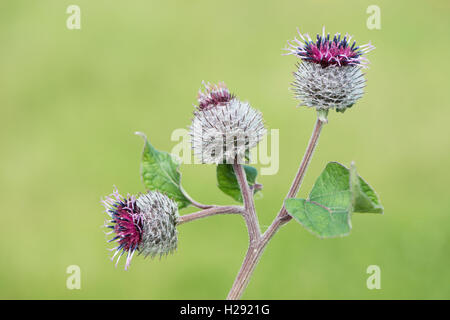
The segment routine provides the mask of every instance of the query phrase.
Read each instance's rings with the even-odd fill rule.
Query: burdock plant
[[[249,246],[241,267],[228,295],[227,299],[239,299],[245,289],[266,245],[280,228],[293,219],[297,221],[313,234],[321,238],[328,238],[349,235],[351,228],[351,217],[353,213],[383,213],[383,208],[374,190],[357,173],[353,162],[349,168],[336,162],[329,162],[316,181],[307,199],[301,199],[296,197],[317,144],[322,128],[327,122],[329,110],[333,109],[342,113],[355,104],[363,95],[365,81],[363,70],[369,63],[365,55],[374,48],[369,44],[359,46],[347,35],[336,34],[332,37],[324,31],[313,40],[309,35],[299,33],[299,38],[288,42],[287,53],[299,57],[292,88],[296,99],[300,101],[299,105],[317,109],[317,118],[312,135],[293,181],[278,213],[269,227],[262,233],[255,208],[254,194],[262,189],[262,185],[256,182],[257,170],[248,165],[249,150],[257,145],[266,133],[262,114],[231,92],[224,83],[214,84],[204,83],[197,97],[198,101],[190,127],[192,148],[196,157],[203,163],[216,165],[219,189],[243,205],[206,205],[193,200],[182,187],[178,160],[166,152],[156,150],[144,135],[140,133],[145,140],[141,166],[141,176],[147,192],[143,194],[122,196],[116,190],[103,201],[109,217],[105,224],[112,238],[107,241],[114,243],[112,260],[119,260],[122,255],[126,255],[125,269],[135,253],[153,257],[167,255],[177,248],[177,226],[202,218],[218,214],[237,214],[243,217],[247,227],[249,238]],[[190,205],[202,210],[193,213],[179,216],[178,211]]]

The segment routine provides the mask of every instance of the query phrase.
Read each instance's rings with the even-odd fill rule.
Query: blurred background
[[[116,185],[122,193],[145,191],[138,175],[143,141],[132,133],[144,131],[157,149],[170,151],[177,143],[170,140],[173,130],[189,126],[200,81],[225,81],[233,92],[263,112],[268,129],[280,129],[280,168],[276,175],[258,176],[264,186],[263,195],[256,203],[263,230],[270,224],[288,190],[314,126],[315,111],[297,107],[289,88],[297,58],[281,55],[287,40],[296,36],[296,28],[314,35],[325,25],[328,32],[350,32],[360,45],[371,40],[377,49],[369,54],[368,84],[364,98],[345,114],[331,113],[299,196],[305,197],[328,160],[348,164],[354,159],[360,173],[377,191],[385,208],[385,215],[354,215],[351,236],[321,241],[293,221],[281,229],[268,246],[243,298],[248,299],[450,299],[450,145],[449,60],[450,2],[445,0],[419,1],[356,0],[346,1],[162,1],[14,0],[0,3],[0,191],[2,228],[0,235],[0,299],[224,299],[239,269],[247,247],[247,236],[243,220],[238,216],[216,216],[179,226],[179,252],[160,261],[134,257],[129,271],[123,271],[123,261],[117,268],[110,262],[102,226],[105,216],[99,200]],[[228,204],[235,203],[217,188],[214,166],[181,165],[183,186],[198,202]],[[68,30],[66,8],[74,3],[81,8],[81,30]],[[67,266],[78,265],[81,270],[81,290],[66,289]],[[381,290],[367,290],[367,266],[378,265],[381,269]],[[370,4],[381,8],[381,30],[371,30],[366,26]],[[196,211],[189,207],[180,214]]]

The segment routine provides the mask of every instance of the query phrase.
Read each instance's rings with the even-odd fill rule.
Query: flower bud
[[[142,241],[139,246],[139,253],[145,256],[149,255],[153,257],[157,255],[161,255],[171,253],[177,249],[177,230],[176,228],[178,216],[179,218],[177,204],[166,196],[158,192],[148,192],[148,193],[141,195],[136,202],[139,209],[142,214]]]
[[[321,35],[317,35],[317,40],[313,41],[307,33],[303,35],[299,32],[301,40],[295,38],[293,41],[289,42],[288,53],[297,56],[303,61],[297,65],[298,69],[294,74],[293,90],[296,98],[300,100],[302,105],[309,107],[314,107],[318,110],[324,110],[335,109],[338,111],[343,112],[363,96],[365,84],[365,79],[362,70],[368,64],[368,60],[364,55],[375,48],[370,43],[362,46],[356,46],[356,42],[351,43],[352,37],[347,35],[342,38],[340,34],[335,34],[332,40],[329,33],[325,37],[325,29]]]
[[[194,118],[190,127],[190,131],[192,146],[195,155],[204,163],[216,164],[223,163],[232,163],[236,160],[240,163],[244,162],[248,150],[256,146],[266,132],[263,120],[262,113],[252,108],[248,102],[242,102],[229,92],[228,88],[222,83],[215,85],[204,83],[204,92],[200,91],[198,95],[198,105],[194,113]]]
[[[102,201],[106,211],[110,218],[105,224],[105,227],[111,229],[107,234],[114,237],[107,242],[114,242],[118,245],[110,250],[115,252],[111,259],[114,260],[117,256],[116,267],[122,255],[127,254],[125,269],[128,269],[132,258],[136,250],[140,254],[153,257],[157,255],[161,256],[173,252],[177,246],[177,232],[176,227],[178,216],[178,209],[176,203],[164,195],[156,191],[151,191],[138,197],[131,195],[124,197],[118,193],[117,188],[113,193]]]

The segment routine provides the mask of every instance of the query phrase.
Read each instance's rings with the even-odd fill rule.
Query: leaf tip
[[[145,140],[147,140],[147,137],[146,136],[143,132],[137,131],[133,134],[140,136]]]

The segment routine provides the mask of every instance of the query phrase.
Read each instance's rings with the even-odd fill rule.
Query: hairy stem
[[[212,206],[210,208],[193,213],[184,215],[179,217],[178,220],[178,225],[195,220],[218,214],[241,214],[244,212],[244,208],[237,206]]]
[[[283,202],[282,208],[269,227],[262,236],[258,238],[255,242],[251,242],[248,249],[240,270],[226,299],[233,300],[240,299],[249,282],[251,276],[267,244],[282,225],[288,222],[291,218],[287,213]],[[298,171],[293,181],[286,198],[290,198],[295,197],[298,192],[311,159],[318,142],[321,130],[326,120],[318,117],[314,129]],[[244,193],[243,191],[243,196],[245,201]],[[243,190],[242,185],[240,190]],[[236,169],[235,170],[238,176]]]
[[[191,203],[192,205],[198,208],[203,209],[213,208],[215,206],[213,205],[205,205],[200,203],[196,201],[188,194],[187,193],[182,187],[181,190],[181,191],[187,200],[188,199]]]
[[[246,222],[249,234],[250,243],[256,242],[261,236],[261,233],[257,215],[255,209],[253,194],[253,191],[250,187],[247,181],[245,171],[242,165],[235,160],[233,167],[235,173],[240,187],[244,203],[245,212],[243,214],[244,218]]]
[[[250,244],[243,262],[240,270],[227,297],[228,300],[236,300],[240,299],[249,282],[252,275],[259,261],[266,246],[272,237],[277,231],[280,226],[287,222],[281,218],[277,217],[271,225],[262,236],[255,244]]]
[[[308,166],[312,158],[312,156],[318,143],[318,140],[323,126],[326,122],[318,117],[311,137],[304,155],[297,173],[294,179],[287,195],[285,199],[291,198],[296,196],[299,190],[304,177]],[[282,207],[278,216],[282,217],[286,216],[290,219],[285,208],[284,201]]]
[[[255,245],[250,245],[248,249],[240,270],[227,297],[227,300],[238,300],[247,286],[249,282],[251,276],[261,256],[265,246],[262,242],[259,242]]]

